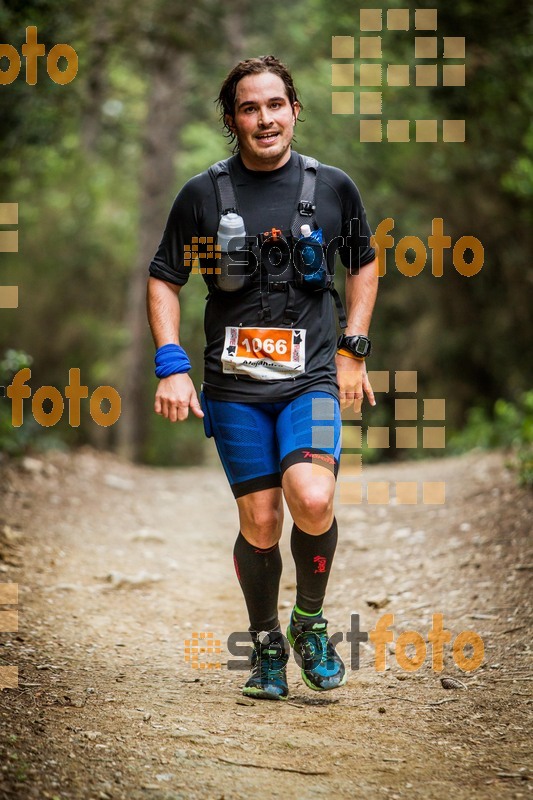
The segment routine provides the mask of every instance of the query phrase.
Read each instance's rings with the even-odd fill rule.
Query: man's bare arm
[[[147,310],[149,322],[156,349],[166,344],[179,344],[180,306],[178,297],[181,287],[150,276],[148,281],[147,292]],[[204,416],[200,406],[194,384],[187,373],[179,373],[160,379],[155,398],[154,408],[155,412],[169,419],[173,422],[186,420],[190,409],[198,418]]]
[[[354,335],[359,334],[368,335],[373,310],[377,296],[378,280],[377,264],[375,260],[360,269],[357,274],[346,273],[346,300],[347,322],[346,335]],[[336,356],[337,378],[339,386],[341,408],[346,408],[353,404],[355,412],[360,412],[363,397],[365,392],[372,406],[376,404],[375,398],[367,374],[365,361],[338,355]]]
[[[150,276],[148,280],[147,295],[147,310],[149,322],[156,349],[168,343],[179,344],[180,307],[179,300],[179,293],[182,287],[161,280]]]

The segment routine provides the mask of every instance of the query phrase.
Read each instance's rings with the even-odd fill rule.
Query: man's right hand
[[[204,417],[193,382],[187,373],[177,373],[161,379],[156,392],[154,408],[155,412],[168,419],[172,422],[183,421],[188,418],[189,407],[194,415],[200,418]]]

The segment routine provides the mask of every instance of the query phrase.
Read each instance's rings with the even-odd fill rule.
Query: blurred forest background
[[[21,50],[27,25],[36,25],[47,52],[56,43],[69,43],[79,54],[79,73],[72,82],[62,87],[48,78],[45,59],[40,57],[37,85],[26,84],[24,59],[19,79],[0,88],[0,202],[19,203],[19,253],[0,253],[2,285],[19,285],[19,308],[0,310],[0,383],[6,385],[27,356],[31,358],[31,388],[54,384],[64,393],[69,368],[77,367],[90,392],[103,383],[118,388],[123,400],[121,420],[105,429],[91,420],[86,400],[80,428],[69,427],[67,412],[54,428],[42,428],[32,419],[30,402],[26,400],[24,426],[12,428],[10,402],[0,397],[0,444],[13,455],[31,448],[70,447],[88,443],[152,464],[199,464],[205,454],[201,421],[174,426],[153,414],[153,349],[145,312],[146,269],[159,241],[173,197],[188,178],[229,154],[214,104],[220,83],[239,59],[272,52],[290,67],[304,107],[303,121],[297,125],[295,149],[346,170],[359,186],[372,228],[387,216],[395,219],[394,240],[412,234],[427,242],[432,219],[440,216],[453,243],[466,234],[477,237],[486,249],[483,270],[469,279],[456,272],[448,249],[442,278],[432,277],[430,250],[425,270],[414,279],[399,273],[390,250],[371,329],[374,351],[368,364],[371,370],[417,370],[419,398],[446,398],[447,453],[473,446],[497,446],[532,441],[533,415],[531,332],[532,294],[531,244],[533,183],[533,126],[532,18],[528,5],[507,0],[395,1],[383,3],[325,0],[255,3],[250,0],[173,0],[94,0],[89,4],[76,0],[0,1],[0,41]],[[466,143],[359,143],[358,94],[354,116],[331,114],[331,36],[355,36],[358,59],[359,8],[411,8],[438,8],[438,32],[423,35],[466,37],[466,87],[382,87],[386,119],[466,119]],[[182,293],[182,339],[193,364],[193,378],[199,387],[202,372],[204,283],[192,278]],[[408,32],[383,32],[383,64],[414,64],[413,28]],[[365,425],[394,425],[393,393],[364,410]],[[428,451],[391,449],[366,453],[369,459],[427,456]]]

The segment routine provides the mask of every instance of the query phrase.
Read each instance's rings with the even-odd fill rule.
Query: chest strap
[[[315,199],[318,162],[314,157],[299,155],[300,163],[303,168],[298,193],[299,201],[291,222],[291,233],[295,240],[300,238],[302,224],[309,224],[312,230],[315,223],[316,204]],[[230,212],[239,213],[233,182],[230,175],[229,166],[230,158],[218,162],[210,167],[208,171],[213,181],[217,195],[217,202],[220,215]],[[286,290],[288,295],[284,316],[282,324],[292,326],[297,321],[298,313],[295,308],[296,298],[293,283],[288,281]],[[340,297],[332,282],[328,288],[335,302],[340,326],[343,330],[347,325],[345,311]],[[265,293],[261,290],[261,307],[259,314],[261,321],[268,321],[271,317],[271,310]]]

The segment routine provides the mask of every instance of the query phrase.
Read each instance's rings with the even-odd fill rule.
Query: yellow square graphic
[[[389,504],[390,500],[390,482],[369,482],[367,486],[367,500],[368,504],[373,504],[378,505],[385,504]]]
[[[353,405],[346,408],[341,410],[341,417],[342,421],[362,421],[362,411],[355,412]]]
[[[396,448],[404,448],[417,449],[417,427],[396,427]]]
[[[349,59],[353,59],[355,55],[355,50],[354,37],[348,36],[332,36],[332,58]]]
[[[423,398],[423,420],[445,420],[445,399],[429,399]]]
[[[18,225],[18,203],[0,203],[0,225]]]
[[[360,142],[382,142],[382,125],[380,120],[360,120]]]
[[[368,64],[364,63],[360,65],[360,86],[380,86],[382,82],[382,66],[377,64]]]
[[[417,389],[417,371],[395,371],[395,392],[403,392],[416,393]]]
[[[446,58],[452,58],[465,59],[465,37],[443,37],[444,46],[443,57]]]
[[[0,632],[13,632],[18,631],[18,611],[15,609],[8,609],[6,610],[0,610]]]
[[[409,9],[389,9],[387,12],[387,28],[390,30],[409,30]]]
[[[362,449],[362,427],[359,425],[352,425],[344,424],[342,427],[342,448],[358,449]]]
[[[360,58],[362,59],[382,58],[382,41],[380,36],[368,36],[370,37],[360,36]]]
[[[445,448],[445,427],[423,427],[423,448]]]
[[[0,231],[0,252],[18,252],[18,231]]]
[[[434,142],[438,141],[437,120],[416,120],[416,142]]]
[[[416,77],[416,86],[436,86],[438,82],[437,69],[437,64],[432,65],[418,65],[415,67]]]
[[[360,9],[360,31],[377,31],[382,30],[382,9]]]
[[[348,64],[331,64],[332,74],[331,82],[332,86],[354,86],[354,63]]]
[[[466,82],[465,69],[465,64],[460,65],[443,65],[443,86],[464,86]]]
[[[445,481],[440,482],[423,482],[422,486],[423,492],[423,504],[445,504]]]
[[[344,480],[338,483],[339,489],[339,502],[342,504],[362,504],[362,483],[354,481]]]
[[[433,9],[415,9],[415,30],[437,30],[437,8]]]
[[[18,604],[18,583],[0,583],[0,604]]]
[[[389,442],[390,432],[388,427],[368,427],[367,432],[367,443],[369,448],[389,448]]]
[[[339,476],[341,481],[342,480],[348,477],[356,477],[362,474],[362,454],[352,453],[341,453]]]
[[[374,371],[370,370],[372,371],[368,371],[368,377],[372,387],[374,393],[381,392],[389,392],[389,370],[379,371]]]
[[[389,65],[387,68],[387,82],[389,86],[409,86],[410,82],[409,65]]]
[[[417,399],[395,399],[395,420],[417,420],[418,414]]]
[[[7,688],[17,688],[19,684],[18,683],[18,667],[12,666],[0,666],[0,690]]]
[[[417,504],[417,495],[418,487],[417,482],[396,482],[395,487],[397,504],[402,505],[413,504]]]
[[[415,39],[415,58],[420,59],[430,58],[433,59],[437,58],[437,37],[419,37],[418,35]]]
[[[360,114],[381,115],[382,111],[382,92],[360,92]]]
[[[410,141],[409,127],[409,120],[389,120],[387,124],[387,140],[393,142],[406,142]]]
[[[354,92],[332,92],[332,114],[354,114]]]
[[[18,298],[18,286],[0,286],[0,308],[18,308],[19,303]]]
[[[465,120],[443,120],[443,142],[465,142]]]

